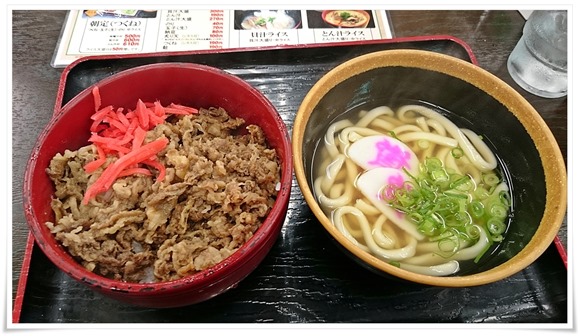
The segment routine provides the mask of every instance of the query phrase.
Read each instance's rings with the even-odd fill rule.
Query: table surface
[[[12,206],[13,212],[12,235],[12,296],[14,299],[18,282],[28,235],[28,230],[22,206],[22,188],[24,171],[29,155],[38,135],[51,118],[62,69],[52,68],[50,63],[67,11],[36,10],[34,11],[13,11],[12,16],[13,67],[12,72],[12,102],[13,106],[12,125],[13,157]],[[555,99],[546,99],[534,96],[517,86],[508,73],[506,64],[509,54],[519,39],[525,21],[518,11],[463,11],[451,10],[423,11],[414,10],[410,11],[389,11],[394,37],[401,37],[431,35],[451,35],[464,41],[470,46],[480,66],[503,80],[513,87],[529,101],[542,116],[552,131],[567,161],[567,97]],[[566,217],[558,235],[564,246],[567,247],[567,219]]]

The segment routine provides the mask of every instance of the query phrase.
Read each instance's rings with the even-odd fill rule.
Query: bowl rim
[[[248,263],[250,258],[246,259],[242,256],[258,253],[262,243],[270,238],[269,234],[276,234],[283,225],[284,217],[289,203],[293,173],[291,145],[288,129],[274,105],[265,97],[263,93],[239,77],[219,68],[202,64],[182,62],[163,62],[132,67],[108,76],[85,88],[59,109],[55,107],[55,113],[38,137],[29,157],[25,170],[23,188],[23,206],[27,223],[37,244],[47,257],[60,269],[76,280],[88,286],[102,290],[133,295],[146,292],[172,293],[189,287],[193,284],[198,284],[201,288],[214,285],[226,279],[225,275],[234,272]],[[113,280],[87,270],[78,262],[67,262],[72,256],[66,251],[45,226],[36,219],[35,211],[32,207],[29,193],[32,189],[33,173],[37,164],[38,151],[56,124],[70,113],[72,107],[81,100],[92,94],[92,87],[97,86],[101,87],[133,73],[161,69],[171,68],[208,72],[236,83],[250,94],[256,97],[272,115],[276,125],[275,129],[281,133],[281,148],[286,155],[277,154],[280,160],[280,186],[274,203],[263,223],[248,241],[241,246],[232,254],[214,266],[190,275],[175,280],[151,283],[136,283]],[[40,238],[50,238],[52,244],[44,244]]]
[[[374,52],[353,58],[336,66],[320,78],[306,95],[297,112],[292,133],[292,141],[295,171],[297,181],[307,203],[325,230],[343,247],[362,262],[381,272],[406,280],[427,285],[450,287],[462,287],[482,285],[500,280],[515,274],[530,265],[548,248],[555,238],[565,215],[567,198],[566,179],[566,168],[561,151],[550,129],[534,107],[513,88],[494,75],[479,66],[451,56],[431,51],[404,49],[394,49]],[[546,185],[546,208],[538,229],[529,242],[518,254],[506,262],[486,271],[469,275],[442,277],[431,276],[410,272],[389,264],[358,248],[335,228],[319,206],[311,190],[305,173],[302,143],[307,123],[315,107],[325,94],[341,82],[364,72],[377,68],[390,66],[409,67],[439,72],[470,83],[488,93],[514,115],[530,135],[540,155],[546,180],[553,182]]]

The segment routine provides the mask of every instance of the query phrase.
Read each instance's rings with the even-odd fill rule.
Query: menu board
[[[216,49],[324,43],[392,38],[389,20],[384,10],[211,10],[185,9],[151,10],[100,10],[70,10],[67,16],[51,63],[53,67],[64,67],[79,58],[91,55],[150,53],[168,51],[184,51]]]

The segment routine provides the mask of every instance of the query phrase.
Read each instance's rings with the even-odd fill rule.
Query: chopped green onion
[[[430,171],[438,170],[442,168],[443,168],[443,164],[440,159],[434,157],[430,157],[425,159],[425,166],[429,172]]]
[[[462,185],[471,181],[470,177],[466,175],[456,180],[449,185],[450,189],[454,189]]]
[[[445,182],[449,180],[449,176],[448,175],[444,169],[439,169],[431,172],[431,176],[435,183],[441,183]]]
[[[426,188],[422,188],[420,191],[422,196],[427,200],[430,201],[434,201],[437,197],[437,196],[436,192],[430,189]]]
[[[388,131],[387,134],[391,137],[395,139],[399,140],[395,132],[392,131]]]
[[[492,245],[491,241],[490,243],[486,244],[486,247],[478,254],[474,260],[475,263],[478,263],[481,258],[482,258]]]
[[[465,241],[472,242],[476,241],[472,239],[467,233],[460,231],[455,228],[453,228],[457,231],[455,232],[456,236]]]
[[[427,213],[434,207],[434,203],[428,200],[424,200],[421,205],[417,210],[421,213]]]
[[[415,213],[410,213],[409,216],[411,220],[412,221],[416,223],[421,223],[423,221],[424,217],[423,215],[413,212]]]
[[[490,216],[499,218],[503,219],[507,217],[508,209],[503,205],[498,202],[499,203],[492,203],[488,205],[489,211]]]
[[[483,200],[487,199],[490,195],[490,194],[489,190],[488,190],[482,186],[479,186],[475,189],[474,194],[475,198],[482,200]]]
[[[436,222],[432,219],[430,218],[426,218],[418,227],[418,231],[427,236],[433,236],[439,233],[438,230],[438,226]]]
[[[490,186],[488,192],[489,190],[490,195],[493,195],[495,192],[495,190],[499,184],[498,185],[492,186]]]
[[[445,195],[450,197],[464,199],[469,199],[469,196],[467,194],[456,192],[452,192],[447,191],[443,192]]]
[[[504,190],[503,190],[499,192],[498,196],[503,205],[507,206],[505,207],[510,207],[511,205],[511,200],[508,192]]]
[[[411,178],[414,183],[418,185],[420,184],[419,180],[408,171],[405,167],[401,167],[401,168],[405,174]]]
[[[495,217],[493,217],[488,220],[486,224],[488,230],[492,236],[496,236],[501,235],[505,232],[506,228],[506,224],[501,220]]]
[[[456,147],[451,150],[451,154],[455,159],[459,159],[459,158],[463,157],[464,153],[462,149],[460,147]]]
[[[431,144],[428,140],[420,139],[422,140],[418,140],[417,143],[418,147],[424,150],[429,148]]]
[[[483,203],[479,201],[474,201],[470,202],[468,207],[469,211],[473,218],[479,219],[483,216],[485,212]]]
[[[435,212],[432,212],[430,215],[432,220],[440,226],[438,227],[443,227],[445,226],[445,222],[442,216],[439,214]]]
[[[442,240],[443,239],[448,238],[454,235],[455,234],[451,231],[446,231],[440,234],[440,235],[429,238],[429,241],[433,242]]]
[[[394,194],[395,198],[399,203],[400,205],[404,207],[408,207],[414,204],[416,200],[415,197],[412,197],[413,195],[404,191],[406,190],[402,188],[401,189],[397,189]]]
[[[501,242],[507,227],[506,219],[510,212],[511,199],[508,191],[493,192],[500,184],[499,175],[492,172],[484,174],[482,181],[478,183],[469,175],[458,173],[451,169],[447,169],[440,159],[432,157],[424,160],[419,167],[419,173],[413,174],[403,167],[403,171],[409,178],[402,187],[388,186],[391,198],[383,198],[390,206],[406,214],[408,220],[416,226],[418,231],[428,237],[429,241],[438,242],[440,255],[446,258],[455,253],[459,247],[459,242],[464,241],[470,246],[477,242],[481,234],[485,234],[491,242]],[[475,259],[478,260],[486,252],[484,251]],[[484,249],[488,251],[492,243]]]
[[[469,225],[465,227],[465,232],[469,239],[474,240],[479,239],[480,234],[480,230],[477,226],[473,225]]]
[[[346,20],[352,16],[349,12],[342,12],[341,11],[340,16],[342,20]]]
[[[389,261],[389,265],[390,264],[396,267],[400,267],[400,262],[396,261]]]
[[[462,212],[457,212],[454,216],[454,218],[459,225],[459,226],[464,227],[472,223],[472,221],[471,217],[468,212],[464,211],[460,211]]]
[[[436,208],[434,210],[441,213],[451,213],[459,210],[459,204],[457,200],[458,199],[446,198],[445,198],[440,200],[437,204]]]
[[[499,177],[494,173],[487,173],[482,176],[482,179],[485,184],[489,186],[493,186],[497,185],[500,181]]]
[[[438,242],[438,246],[441,252],[448,252],[455,253],[459,248],[459,243],[457,238],[454,239],[450,238],[444,238]]]
[[[405,213],[411,213],[411,211],[407,208],[401,206],[397,204],[392,204],[392,207],[395,208],[395,209]]]

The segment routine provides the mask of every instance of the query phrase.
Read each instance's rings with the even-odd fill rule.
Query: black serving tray
[[[564,324],[568,322],[567,270],[565,257],[554,243],[538,260],[522,271],[504,280],[488,285],[465,288],[442,288],[409,283],[381,276],[365,269],[341,252],[324,230],[305,203],[296,181],[294,181],[289,208],[280,236],[269,254],[256,270],[231,290],[205,302],[181,308],[155,309],[136,307],[114,301],[81,285],[56,268],[30,238],[22,272],[12,320],[21,323],[327,323],[555,323]],[[477,64],[474,54],[464,42],[449,36],[418,37],[357,42],[211,51],[159,53],[145,55],[95,56],[78,60],[64,70],[55,106],[55,111],[81,91],[105,77],[131,67],[158,62],[190,62],[214,66],[239,76],[264,93],[276,107],[291,133],[296,111],[310,87],[324,74],[338,64],[359,55],[380,50],[408,48],[441,52]]]

